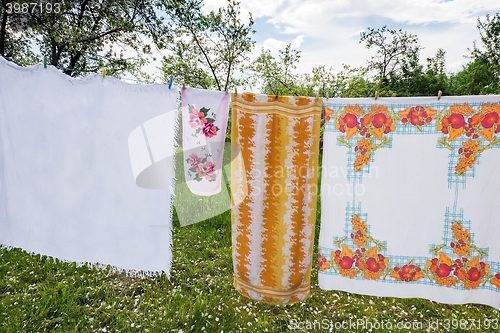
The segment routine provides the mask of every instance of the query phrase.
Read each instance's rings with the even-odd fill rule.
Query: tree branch
[[[217,85],[219,92],[221,89],[221,87],[218,79],[216,75],[215,70],[213,67],[209,57],[208,56],[205,50],[202,46],[197,37],[195,32],[192,28],[190,20],[188,27],[187,27],[193,36],[193,38],[199,48],[203,54],[208,65],[211,71]]]
[[[123,27],[119,27],[112,29],[100,34],[99,35],[83,39],[74,41],[74,43],[84,43],[96,40],[113,33],[123,30]]]

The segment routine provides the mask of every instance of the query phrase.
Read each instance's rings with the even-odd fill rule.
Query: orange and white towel
[[[245,93],[233,95],[232,104],[232,141],[234,148],[232,154],[241,153],[241,159],[233,159],[231,185],[234,203],[243,200],[232,207],[232,233],[234,277],[234,285],[240,293],[251,298],[269,303],[282,304],[291,303],[303,300],[309,295],[316,212],[316,199],[321,111],[321,102],[307,97],[280,97]]]

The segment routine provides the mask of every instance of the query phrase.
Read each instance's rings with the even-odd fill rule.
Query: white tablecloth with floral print
[[[484,303],[500,309],[500,207],[498,203],[500,191],[500,96],[466,96],[462,97],[443,97],[395,98],[329,99],[324,104],[325,124],[321,193],[322,210],[318,265],[320,287],[370,295],[400,297],[419,297],[446,303]]]

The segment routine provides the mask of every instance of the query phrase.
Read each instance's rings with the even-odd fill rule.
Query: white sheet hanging
[[[0,243],[47,255],[78,262],[97,262],[127,269],[150,271],[164,271],[169,275],[171,259],[171,197],[167,187],[172,184],[172,176],[167,167],[170,162],[165,158],[173,145],[174,123],[165,119],[175,119],[178,91],[162,85],[139,85],[125,83],[113,78],[94,75],[84,79],[72,79],[51,67],[44,69],[42,65],[21,68],[0,58]],[[148,186],[139,179],[141,172],[152,167],[157,176],[163,174]],[[142,140],[134,129],[144,126]],[[155,150],[155,145],[163,141],[163,151]],[[169,183],[159,185],[158,181]]]

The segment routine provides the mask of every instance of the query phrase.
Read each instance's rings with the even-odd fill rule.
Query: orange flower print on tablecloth
[[[500,289],[500,273],[497,273],[494,278],[495,279],[490,280],[490,282],[498,288]]]
[[[488,256],[488,252],[474,245],[469,230],[464,228],[462,222],[457,220],[451,222],[451,229],[453,233],[453,240],[450,244],[454,254],[460,258],[453,259],[440,250],[448,245],[443,244],[431,248],[429,252],[433,252],[435,257],[426,261],[426,265],[421,266],[412,259],[404,264],[396,264],[391,268],[389,259],[379,252],[386,249],[386,245],[370,236],[366,222],[361,220],[360,214],[352,214],[350,221],[353,230],[350,234],[352,244],[358,248],[356,250],[343,243],[349,238],[348,235],[333,241],[340,249],[331,252],[331,257],[328,261],[319,254],[318,270],[323,271],[330,268],[341,275],[351,279],[358,276],[368,280],[377,280],[384,279],[388,276],[399,282],[406,283],[416,282],[423,279],[429,279],[432,283],[449,288],[453,286],[467,290],[475,289],[489,282],[500,289],[500,271],[494,276],[490,271],[490,265],[481,260]],[[472,260],[472,252],[478,252]],[[370,242],[376,244],[368,249]]]
[[[399,112],[398,114],[401,118],[401,122],[406,126],[410,124],[416,127],[419,131],[423,131],[422,126],[426,126],[431,123],[433,119],[437,114],[437,110],[433,109],[429,107],[419,106],[415,106],[413,107],[409,107]]]
[[[383,135],[395,130],[391,113],[385,105],[372,105],[367,112],[358,105],[351,106],[353,105],[345,106],[336,123],[335,128],[341,132],[346,134],[346,140],[348,140],[357,134],[359,134],[364,137],[369,138],[373,135],[379,140],[383,140]]]
[[[462,104],[456,104],[450,107],[450,112],[453,113],[460,114],[466,117],[470,116],[471,115],[476,111],[466,103]]]
[[[347,133],[346,134],[347,141],[348,140],[357,133],[358,125],[358,117],[364,114],[364,110],[356,104],[355,106],[350,105],[346,106],[341,113],[336,121],[335,128],[336,129],[343,133]]]
[[[454,270],[454,274],[461,282],[462,286],[466,289],[474,289],[480,286],[481,283],[486,283],[489,276],[490,265],[480,261],[478,254],[474,259],[470,260],[466,258],[456,259],[453,263],[452,267]]]
[[[437,130],[442,132],[445,136],[448,134],[447,141],[451,142],[462,135],[464,131],[467,136],[471,136],[475,139],[479,137],[479,136],[485,129],[481,124],[484,117],[484,110],[491,110],[491,105],[487,106],[477,111],[466,103],[451,106],[448,110],[443,110],[438,118],[438,124],[436,128]],[[500,112],[500,107],[496,112],[498,117],[498,112]],[[489,128],[493,128],[493,122]],[[497,129],[495,125],[494,130]],[[487,104],[483,104],[484,107]],[[488,126],[489,124],[484,123]]]
[[[353,265],[354,263],[353,258],[353,254],[352,250],[348,248],[345,244],[342,244],[342,250],[332,251],[331,254],[332,256],[331,263],[341,275],[351,278],[355,277],[359,272]]]
[[[478,157],[478,151],[480,147],[481,139],[475,140],[470,139],[467,141],[462,142],[463,147],[458,150],[458,153],[464,157],[459,157],[459,163],[455,167],[455,173],[461,176],[465,174],[467,168],[472,168],[476,161]]]
[[[461,257],[470,257],[471,251],[469,247],[472,239],[470,234],[468,230],[463,230],[463,227],[460,221],[453,221],[451,227],[453,234],[453,238],[457,242],[451,242],[450,246],[453,248],[453,253]]]
[[[458,153],[462,156],[455,168],[455,175],[464,176],[468,168],[472,168],[479,156],[479,154],[488,149],[499,144],[500,142],[495,134],[500,132],[500,106],[497,102],[492,104],[488,103],[482,105],[476,110],[465,103],[451,106],[448,110],[444,110],[437,116],[438,122],[436,129],[444,134],[444,137],[437,142],[450,150],[455,150],[449,143],[464,135],[470,139],[463,141]],[[483,137],[489,143],[485,146],[481,147]]]
[[[358,214],[351,216],[351,222],[353,226],[352,228],[354,232],[350,235],[353,240],[354,240],[354,244],[358,246],[359,247],[366,247],[368,244],[366,237],[367,233],[368,233],[368,229],[364,221],[362,222]]]
[[[356,251],[354,258],[356,261],[356,265],[361,272],[362,272],[365,279],[371,279],[376,280],[380,279],[386,268],[388,269],[389,258],[384,257],[383,255],[377,252],[377,247],[375,246],[369,250],[365,250],[365,248],[362,248]]]
[[[439,258],[434,258],[426,262],[428,266],[425,271],[431,281],[434,280],[437,284],[449,287],[454,285],[460,282],[461,286],[465,289],[475,289],[489,281],[493,277],[490,272],[490,265],[480,260],[489,254],[488,252],[474,245],[469,230],[464,229],[461,221],[452,221],[452,225],[453,239],[456,241],[449,244],[453,249],[453,254],[460,257],[453,260],[441,251],[439,253]],[[436,252],[447,245],[443,244],[429,251]],[[479,252],[473,259],[469,259],[472,255],[472,251]]]
[[[344,115],[348,114],[352,114],[358,117],[360,117],[364,115],[366,111],[357,104],[355,105],[349,105],[344,107],[342,114]]]
[[[362,136],[366,136],[368,138],[372,135],[376,137],[378,140],[382,141],[384,135],[396,129],[394,124],[391,113],[385,105],[372,105],[369,112],[361,119],[360,125],[361,125],[359,129]]]
[[[330,264],[327,263],[327,259],[320,254],[318,254],[318,270],[320,271],[324,271],[330,268]]]
[[[434,280],[436,284],[442,285],[448,287],[455,285],[459,281],[451,275],[450,275],[452,267],[451,259],[442,252],[439,252],[439,258],[434,258],[431,260],[427,260],[426,273],[431,281]]]
[[[413,264],[414,260],[410,260],[408,263],[401,267],[402,266],[397,265],[394,267],[394,271],[390,274],[391,277],[399,281],[406,282],[410,282],[417,281],[420,279],[425,277],[425,275],[422,271],[420,266]]]
[[[357,104],[346,106],[335,119],[335,128],[346,135],[342,135],[338,140],[339,143],[343,144],[348,148],[352,148],[347,141],[356,135],[360,135],[362,139],[358,140],[355,149],[357,155],[353,167],[355,171],[362,172],[364,166],[369,164],[372,157],[372,152],[391,143],[393,141],[388,139],[386,135],[396,129],[394,120],[397,116],[388,110],[387,106],[383,105],[373,105],[368,108],[368,113]],[[375,144],[375,139],[380,140],[379,144]]]
[[[345,237],[333,242],[342,248],[332,252],[332,265],[336,266],[338,272],[344,276],[352,278],[360,274],[366,279],[370,279],[377,280],[387,275],[389,271],[389,258],[384,257],[381,253],[378,253],[378,249],[383,250],[386,246],[369,235],[367,226],[364,221],[361,221],[359,214],[351,215],[351,222],[353,226],[353,233],[351,233],[351,237],[358,249],[353,250],[343,243],[347,237]],[[377,245],[367,250],[366,248],[369,242],[373,242]]]
[[[331,120],[331,118],[334,114],[335,112],[330,108],[326,106],[324,106],[324,121],[325,123]]]
[[[356,160],[353,165],[355,171],[361,171],[364,165],[368,165],[370,160],[371,160],[372,155],[371,150],[373,143],[373,139],[370,139],[364,138],[360,140],[357,140],[357,145],[355,148],[356,153],[357,151]]]

